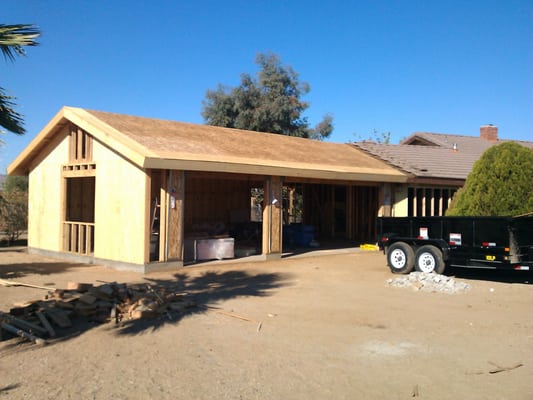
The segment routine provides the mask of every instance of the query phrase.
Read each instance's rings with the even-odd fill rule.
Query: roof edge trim
[[[26,175],[28,171],[28,159],[32,152],[36,150],[39,146],[42,143],[54,133],[56,126],[60,124],[65,118],[65,107],[62,107],[37,135],[11,163],[7,168],[8,175]]]
[[[193,160],[151,158],[147,158],[143,168],[184,170],[199,171],[214,171],[228,173],[243,173],[245,170],[247,174],[264,175],[283,176],[303,178],[313,178],[335,180],[368,181],[376,182],[374,181],[401,183],[407,182],[408,176],[397,171],[385,172],[380,172],[379,170],[367,169],[348,171],[316,169],[309,169],[295,168],[280,166],[242,163],[230,163],[219,161]]]

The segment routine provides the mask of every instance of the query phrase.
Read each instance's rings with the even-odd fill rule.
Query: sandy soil
[[[5,249],[0,254],[0,278],[46,286],[65,287],[68,281],[97,283],[101,281],[138,282],[147,279],[154,285],[175,284],[192,295],[200,306],[207,305],[244,316],[256,322],[237,319],[200,307],[187,314],[169,319],[145,320],[119,326],[113,323],[86,326],[43,347],[15,339],[0,341],[0,398],[15,399],[483,399],[533,399],[533,307],[532,286],[521,276],[488,273],[456,273],[457,279],[472,284],[471,291],[459,294],[432,293],[391,287],[385,282],[392,276],[386,267],[384,255],[376,252],[353,251],[342,254],[309,255],[261,263],[238,263],[218,262],[184,268],[175,273],[159,273],[146,276],[94,266],[82,266]],[[13,303],[43,297],[43,290],[21,287],[0,287],[0,310],[8,311]],[[514,368],[497,373],[498,367]]]

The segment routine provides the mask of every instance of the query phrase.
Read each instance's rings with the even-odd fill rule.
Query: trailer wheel
[[[441,250],[436,247],[432,245],[424,245],[419,248],[416,253],[415,262],[415,269],[418,271],[428,273],[434,272],[438,274],[442,274],[446,267]]]
[[[388,247],[387,252],[387,263],[392,273],[403,274],[408,274],[413,270],[415,257],[414,252],[411,246],[404,242],[397,242]]]

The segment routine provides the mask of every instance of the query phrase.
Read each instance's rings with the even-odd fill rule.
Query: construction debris
[[[260,331],[262,326],[262,322],[237,314],[234,313],[221,310],[215,307],[209,306],[203,306],[203,308],[207,309],[207,310],[215,312],[219,314],[227,316],[246,321],[256,323],[257,325],[257,332],[259,332]]]
[[[16,305],[7,313],[0,311],[0,340],[2,336],[2,330],[26,339],[38,344],[47,344],[46,339],[60,336],[61,332],[56,332],[56,329],[63,330],[70,328],[80,321],[96,323],[114,322],[118,324],[125,321],[146,318],[156,318],[163,315],[172,320],[172,313],[185,313],[196,304],[188,298],[186,293],[177,293],[167,288],[155,288],[145,283],[127,285],[114,282],[96,286],[88,283],[68,282],[67,289],[47,288],[48,292],[43,299],[35,300]],[[16,282],[1,280],[0,284],[7,286],[26,286],[43,289],[43,287]]]
[[[22,286],[46,290],[51,290],[55,288],[49,287],[38,286],[36,285],[24,283],[8,280],[0,279],[0,285],[5,286]]]
[[[471,289],[471,285],[467,283],[455,280],[454,277],[433,273],[427,273],[415,271],[407,275],[403,275],[396,278],[391,278],[387,280],[387,284],[391,286],[404,288],[408,287],[413,289],[414,291],[437,292],[441,293],[454,294],[466,292]]]

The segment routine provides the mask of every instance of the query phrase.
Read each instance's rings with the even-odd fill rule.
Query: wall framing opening
[[[65,177],[65,200],[63,228],[63,251],[83,255],[92,255],[94,251],[95,219],[95,184],[96,177]]]

